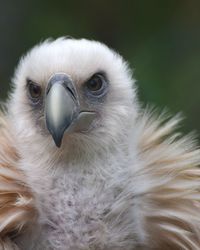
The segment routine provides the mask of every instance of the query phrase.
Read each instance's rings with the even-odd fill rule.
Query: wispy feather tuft
[[[147,231],[148,239],[147,243],[148,249],[168,249],[173,250],[177,249],[198,250],[200,247],[200,160],[200,151],[197,147],[194,138],[190,135],[182,137],[176,131],[177,127],[181,119],[180,115],[170,119],[163,114],[161,117],[156,117],[152,111],[147,111],[138,119],[138,125],[140,128],[140,134],[138,134],[140,151],[139,156],[143,163],[143,167],[140,174],[146,176],[149,181],[144,192],[143,200],[144,204],[144,214],[146,222],[145,226]]]
[[[30,223],[36,219],[36,211],[34,207],[34,199],[32,194],[29,189],[25,183],[26,178],[22,172],[16,168],[18,161],[20,157],[17,152],[16,148],[14,146],[14,140],[9,130],[9,126],[3,113],[0,113],[0,249],[11,250],[18,249],[16,245],[10,240],[10,235],[15,234],[15,235]]]

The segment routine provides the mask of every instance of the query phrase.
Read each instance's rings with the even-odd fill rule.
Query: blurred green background
[[[24,0],[0,0],[0,98],[5,101],[9,88],[9,84],[19,57],[35,44],[49,37],[55,38],[61,36],[68,35],[78,38],[83,37],[102,41],[122,54],[125,59],[129,61],[138,85],[140,98],[145,103],[155,104],[161,108],[168,107],[173,114],[181,110],[187,118],[185,122],[185,131],[196,130],[200,132],[200,32],[200,1],[188,0],[161,0],[153,1],[148,0],[110,1],[102,0],[68,1],[36,0],[32,1]]]

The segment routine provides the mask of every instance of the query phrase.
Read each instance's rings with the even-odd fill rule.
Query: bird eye
[[[33,102],[37,102],[41,96],[42,92],[42,91],[41,87],[37,84],[30,80],[27,80],[27,85],[29,94]]]
[[[86,83],[87,90],[89,90],[89,92],[93,95],[97,95],[95,96],[101,95],[105,87],[106,82],[104,76],[102,74],[98,73],[96,74],[94,74]]]

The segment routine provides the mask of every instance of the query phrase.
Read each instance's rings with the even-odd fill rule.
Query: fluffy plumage
[[[15,232],[19,231],[23,228],[27,230],[28,223],[34,222],[36,215],[36,211],[34,207],[34,199],[30,190],[28,186],[25,182],[26,179],[23,172],[17,169],[16,165],[20,158],[17,151],[15,147],[15,142],[13,138],[9,128],[9,124],[6,117],[1,113],[0,114],[0,155],[0,225],[1,239],[0,243],[1,249],[17,249],[16,245],[10,241]]]
[[[171,249],[199,249],[200,241],[200,221],[199,214],[200,208],[199,199],[200,153],[192,136],[183,137],[176,130],[180,117],[169,118],[165,113],[157,117],[153,111],[143,110],[139,105],[136,97],[134,83],[127,65],[120,56],[100,43],[84,40],[73,40],[59,39],[55,41],[48,41],[36,47],[22,59],[16,71],[14,82],[14,89],[7,104],[7,111],[1,115],[0,160],[1,169],[0,204],[2,204],[0,210],[2,249],[50,249],[85,250],[94,249],[98,250]],[[93,101],[93,108],[98,111],[98,115],[92,127],[86,132],[65,133],[61,149],[56,147],[45,125],[44,108],[43,104],[36,110],[30,104],[27,93],[26,79],[30,78],[39,84],[45,89],[49,78],[57,72],[64,72],[75,82],[81,102],[84,102],[84,95],[81,91],[85,81],[93,74],[99,71],[103,71],[109,81],[109,89],[106,98],[97,103]]]

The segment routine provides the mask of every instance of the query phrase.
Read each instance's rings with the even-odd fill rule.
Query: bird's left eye
[[[38,102],[39,98],[41,97],[42,91],[41,87],[37,84],[30,80],[27,80],[27,86],[30,98],[31,98],[33,102]]]
[[[87,92],[88,90],[89,92],[89,93],[95,96],[99,96],[103,94],[106,88],[106,82],[105,77],[100,73],[96,73],[98,74],[94,74],[86,83]]]

